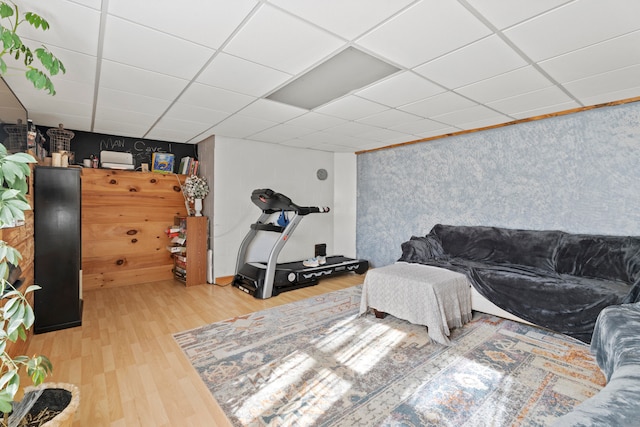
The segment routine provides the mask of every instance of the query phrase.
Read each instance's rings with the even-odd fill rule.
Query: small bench
[[[442,268],[410,263],[399,262],[391,265],[368,270],[363,286],[360,309],[360,315],[366,314],[372,308],[378,317],[382,317],[384,312],[398,318],[427,327],[430,338],[434,341],[445,345],[449,345],[450,328],[460,327],[472,319],[471,298],[471,284],[465,275]]]

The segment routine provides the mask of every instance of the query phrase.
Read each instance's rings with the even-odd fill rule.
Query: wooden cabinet
[[[179,217],[175,217],[174,225],[179,227],[179,239],[174,245],[177,251],[173,254],[174,262],[174,278],[184,283],[187,287],[206,283],[207,271],[207,247],[208,225],[208,218],[204,216],[183,216]]]
[[[37,167],[34,172],[34,194],[35,282],[43,288],[36,291],[34,297],[35,325],[34,332],[37,334],[81,325],[82,305],[80,286],[81,254],[81,203],[80,170],[75,168]]]

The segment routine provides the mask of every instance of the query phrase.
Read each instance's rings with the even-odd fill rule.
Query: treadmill
[[[256,222],[252,224],[239,249],[236,266],[236,271],[232,285],[259,299],[266,299],[283,292],[318,284],[319,279],[350,272],[361,274],[365,273],[369,267],[368,261],[340,256],[326,256],[326,263],[311,267],[304,266],[303,261],[290,262],[278,264],[277,260],[280,252],[301,220],[308,214],[329,212],[329,207],[302,207],[295,204],[286,196],[269,189],[257,189],[252,192],[251,201],[261,209],[262,213]],[[261,250],[258,241],[264,233],[271,235],[276,232],[276,239],[272,247]],[[277,212],[282,216],[274,223],[266,223]],[[258,258],[259,260],[248,260],[248,258]]]

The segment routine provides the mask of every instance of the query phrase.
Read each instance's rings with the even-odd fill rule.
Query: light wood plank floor
[[[80,409],[75,419],[74,427],[87,426],[97,427],[104,426],[133,427],[138,426],[229,426],[228,421],[173,339],[172,334],[225,319],[363,283],[364,275],[348,274],[321,281],[318,285],[284,293],[265,300],[256,299],[231,286],[201,285],[188,288],[173,280],[125,287],[84,292],[83,326],[33,336],[28,349],[28,354],[43,354],[49,356],[54,366],[54,374],[47,381],[73,383],[80,387]],[[22,378],[22,385],[28,385],[28,379]]]

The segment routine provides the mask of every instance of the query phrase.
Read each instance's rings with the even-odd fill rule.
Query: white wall
[[[328,254],[342,255],[354,258],[356,257],[356,213],[357,199],[356,195],[357,187],[357,166],[356,155],[353,153],[334,153],[334,203],[332,207],[334,214],[334,230],[333,234],[334,242],[334,250]]]
[[[281,253],[279,261],[283,262],[306,259],[313,256],[315,243],[326,243],[328,255],[334,253],[334,223],[335,219],[334,198],[334,184],[336,179],[333,153],[277,145],[216,136],[215,143],[215,165],[213,229],[214,278],[234,275],[238,249],[251,224],[256,221],[262,211],[250,201],[252,190],[260,188],[270,188],[291,198],[294,203],[303,206],[329,206],[333,209],[327,214],[311,214],[304,218]],[[316,171],[321,168],[328,170],[328,178],[323,181],[316,178]],[[355,192],[349,196],[341,195],[341,199],[355,198]],[[355,177],[349,187],[355,188]],[[355,237],[355,225],[351,231]]]
[[[210,190],[210,194],[203,200],[203,215],[208,216],[209,218],[209,243],[208,247],[211,248],[213,240],[213,229],[212,224],[214,220],[214,203],[215,199],[214,192],[215,178],[214,169],[215,141],[215,137],[211,136],[198,143],[198,158],[200,162],[199,171],[199,175],[207,180]],[[213,282],[213,270],[207,272],[208,281]],[[214,266],[207,266],[212,269]]]

